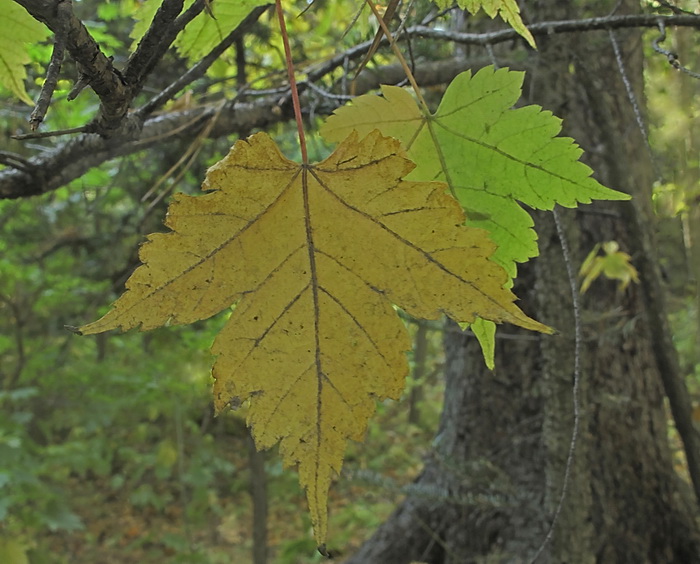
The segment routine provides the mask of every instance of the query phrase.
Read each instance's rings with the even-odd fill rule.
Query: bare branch
[[[212,119],[216,111],[221,112],[208,134],[208,138],[217,138],[235,133],[242,137],[255,129],[265,129],[277,123],[292,119],[292,109],[284,94],[272,93],[252,102],[228,101],[222,109],[220,102],[183,111],[157,115],[146,121],[137,138],[129,141],[102,138],[93,134],[84,134],[28,161],[31,170],[0,170],[0,199],[12,199],[42,194],[56,189],[85,174],[88,170],[114,158],[131,154],[165,142],[192,138],[199,134]],[[417,68],[416,78],[419,83],[426,86],[433,84],[430,80],[448,81],[460,72],[475,65],[474,61],[461,60],[444,61],[430,65],[424,72]],[[316,114],[327,115],[339,105],[340,101],[329,97],[323,105],[316,108]],[[359,85],[373,87],[375,82],[371,80],[363,80],[364,72],[358,77]],[[299,83],[300,92],[307,88],[306,83]],[[253,97],[256,91],[247,91],[248,96]],[[440,72],[437,67],[445,69]]]
[[[169,29],[183,8],[183,0],[164,0],[158,9],[148,29],[139,42],[135,51],[129,58],[123,73],[125,81],[130,85],[139,84],[161,58],[172,42],[163,36],[169,36]]]
[[[128,62],[123,76],[113,65],[111,59],[105,55],[84,25],[74,14],[70,0],[14,0],[21,5],[36,19],[44,23],[58,36],[65,30],[65,43],[68,51],[77,64],[80,74],[76,86],[69,96],[73,100],[87,83],[91,86],[101,100],[100,111],[91,129],[105,137],[131,135],[138,129],[133,122],[125,124],[125,118],[134,97],[139,93],[146,78],[171,45],[178,33],[204,9],[204,0],[197,0],[182,15],[183,0],[166,0],[157,12],[151,25]]]
[[[664,21],[660,21],[658,24],[660,36],[652,41],[652,46],[655,51],[666,56],[669,63],[672,66],[676,69],[689,75],[696,79],[700,79],[700,74],[689,69],[680,63],[677,53],[668,50],[661,47],[660,43],[666,39],[666,30]]]
[[[676,6],[671,4],[666,0],[657,0],[661,6],[665,7],[669,9],[675,14],[694,14],[691,11],[682,9]]]
[[[569,32],[646,27],[657,27],[660,21],[670,26],[684,26],[700,28],[700,15],[691,16],[628,15],[624,16],[612,16],[586,19],[540,22],[527,26],[533,35],[538,36]],[[505,42],[520,38],[519,34],[512,29],[483,33],[466,33],[435,29],[422,25],[407,28],[399,41],[404,41],[409,38],[420,37],[463,44],[486,46]],[[309,69],[307,75],[310,81],[316,81],[342,65],[348,60],[353,60],[364,55],[370,48],[373,42],[366,41]],[[381,45],[388,45],[387,38],[382,38]]]
[[[14,0],[25,8],[34,18],[44,23],[56,34],[65,26],[66,48],[71,56],[76,62],[80,71],[86,78],[101,101],[100,113],[96,121],[97,131],[106,136],[117,131],[128,110],[131,99],[129,90],[118,71],[114,68],[111,60],[102,51],[83,23],[74,15],[70,0]],[[65,4],[60,11],[65,11],[65,15],[59,15],[59,4]]]
[[[0,151],[0,164],[12,167],[27,172],[31,172],[32,168],[28,160],[22,156],[11,152],[5,151]]]
[[[535,36],[545,36],[559,33],[646,27],[657,27],[661,21],[670,26],[679,26],[700,27],[700,15],[680,15],[664,16],[649,14],[639,14],[635,15],[609,16],[574,20],[566,20],[534,23],[527,26],[528,30]],[[424,26],[415,26],[405,31],[408,36],[429,38],[458,43],[487,46],[520,38],[519,34],[513,29],[507,29],[485,33],[467,33],[439,30]]]
[[[31,170],[0,170],[0,198],[19,198],[42,194],[56,189],[85,174],[88,170],[116,157],[127,155],[166,141],[182,138],[193,138],[211,118],[213,108],[205,106],[186,111],[158,116],[148,121],[141,130],[137,140],[128,142],[104,138],[94,134],[82,134],[50,151],[28,160]],[[247,131],[256,127],[266,127],[279,120],[272,110],[276,103],[267,98],[252,104],[237,104],[226,110],[225,117],[219,119],[212,138],[236,131]]]
[[[166,140],[189,138],[198,134],[220,108],[219,104],[200,107],[181,112],[152,117],[141,127],[142,120],[185,86],[200,76],[215,57],[213,53],[139,110],[122,127],[131,128],[131,137],[123,137],[119,141],[90,134],[83,134],[49,152],[32,158],[13,170],[0,171],[0,198],[18,198],[40,194],[56,189],[79,177],[92,167],[98,166],[110,159],[134,153]],[[233,133],[244,135],[253,129],[266,127],[290,119],[291,113],[288,96],[283,93],[268,95],[252,103],[244,103],[238,100],[227,102],[208,137],[215,138]],[[669,16],[647,15],[633,15],[565,21],[541,22],[528,27],[534,35],[579,31],[641,27],[656,27],[661,20],[667,25],[676,25],[700,27],[700,16],[677,15]],[[485,45],[508,41],[518,37],[512,30],[480,34],[454,33],[417,26],[406,30],[407,37],[431,37],[439,40]],[[425,85],[447,82],[459,72],[468,68],[476,68],[488,63],[488,59],[433,62],[423,70],[417,68],[416,77],[420,85]],[[300,91],[307,90],[309,82],[317,82],[339,67],[364,55],[373,43],[369,41],[354,47],[307,71],[308,81],[299,85]],[[375,87],[378,82],[393,82],[387,78],[396,74],[396,68],[390,67],[362,73],[358,79],[358,94]],[[330,113],[340,103],[333,97],[325,96],[319,106],[317,92],[309,92],[306,96],[315,96],[314,112],[322,115]],[[44,17],[54,17],[46,11],[45,4],[55,5],[57,0],[15,0],[21,3],[44,6],[44,11],[34,11]],[[237,31],[229,35],[215,50],[224,50],[228,42],[244,32],[251,19],[246,19]],[[186,11],[172,23],[174,29],[189,17]],[[249,18],[259,17],[261,8],[254,11]],[[255,96],[255,91],[248,91],[249,96]]]
[[[65,48],[65,37],[69,13],[66,9],[69,5],[62,1],[57,8],[58,29],[55,34],[52,55],[47,70],[46,77],[41,90],[34,109],[30,117],[30,129],[34,132],[45,118],[52,97],[55,90],[64,56]]]
[[[77,98],[77,97],[89,84],[88,78],[84,75],[80,74],[77,80],[71,90],[67,96],[67,100],[71,101]]]
[[[149,115],[168,101],[187,85],[204,76],[207,70],[218,58],[224,52],[237,40],[242,38],[245,34],[266,10],[268,9],[269,5],[257,7],[225,38],[208,54],[178,79],[136,111],[140,116],[145,117]]]
[[[89,124],[86,125],[72,128],[42,132],[34,132],[26,134],[19,134],[10,136],[12,139],[19,140],[38,139],[43,138],[55,137],[77,133],[95,133]]]

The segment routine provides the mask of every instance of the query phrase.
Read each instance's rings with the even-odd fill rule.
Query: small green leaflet
[[[581,294],[585,293],[593,282],[602,275],[609,279],[618,280],[618,291],[622,292],[632,282],[639,283],[638,272],[632,264],[630,255],[621,251],[616,241],[610,241],[600,244],[596,244],[583,263],[580,268],[579,274],[583,279],[580,290]],[[605,254],[600,257],[599,252],[602,247]]]
[[[22,7],[11,0],[0,0],[0,11],[3,15],[3,31],[0,35],[0,84],[9,90],[18,98],[29,105],[34,105],[31,99],[27,94],[24,83],[26,76],[25,65],[31,61],[28,51],[28,45],[42,41],[50,34],[49,30],[35,19]]]

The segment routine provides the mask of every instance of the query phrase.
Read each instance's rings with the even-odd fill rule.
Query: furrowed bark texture
[[[435,494],[410,496],[347,563],[352,564],[404,564],[415,561],[439,564],[490,562],[530,562],[539,550],[560,499],[574,418],[572,395],[575,351],[574,310],[567,270],[552,213],[540,213],[536,217],[542,255],[521,270],[516,289],[525,312],[561,331],[555,337],[528,335],[503,326],[498,330],[512,338],[497,340],[497,368],[492,374],[484,368],[476,342],[453,329],[446,332],[446,388],[444,408],[433,457],[416,483],[416,490]],[[695,499],[690,485],[681,482],[673,468],[668,442],[663,388],[645,310],[645,294],[638,285],[619,293],[613,281],[597,280],[582,298],[580,430],[565,499],[552,536],[536,561],[552,563],[693,563],[700,560]],[[653,175],[648,151],[621,78],[608,32],[538,37],[539,52],[532,57],[525,90],[528,103],[538,103],[564,119],[565,134],[574,137],[587,152],[585,158],[605,185],[631,193],[643,207],[649,202]],[[638,248],[624,208],[631,203],[600,203],[558,213],[568,242],[575,271],[596,243],[616,240],[626,252]],[[643,113],[641,33],[617,31],[616,36],[628,76]],[[529,21],[591,16],[574,8],[570,1],[551,0],[528,3]],[[610,13],[617,1],[594,2],[596,13]],[[637,2],[622,1],[619,12],[636,11]]]
[[[644,285],[618,293],[613,282],[601,280],[582,298],[582,415],[581,434],[568,498],[550,552],[552,562],[692,562],[698,555],[692,490],[680,484],[673,468],[667,440],[667,423],[663,405],[664,391],[655,348],[659,343],[644,309],[650,304]],[[541,42],[540,68],[533,73],[532,97],[565,119],[568,133],[590,150],[587,159],[605,184],[633,195],[635,202],[611,206],[604,203],[563,216],[576,268],[597,242],[617,240],[624,249],[632,252],[635,263],[653,260],[650,247],[641,255],[639,227],[647,230],[643,237],[649,239],[652,226],[649,220],[641,226],[630,221],[632,205],[648,213],[653,177],[649,153],[621,75],[609,34],[591,38],[555,38]],[[542,339],[543,389],[546,394],[543,435],[548,446],[546,505],[550,508],[561,487],[560,480],[567,443],[567,413],[571,413],[571,380],[572,324],[567,315],[573,308],[561,275],[564,270],[559,241],[548,217],[539,223],[542,258],[535,263],[537,317],[562,329],[562,339]],[[618,32],[615,37],[635,99],[643,112],[642,42],[640,32]],[[547,10],[571,10],[566,1],[547,6]],[[619,219],[595,212],[605,208],[619,211]],[[561,302],[547,298],[553,287]],[[622,9],[634,9],[634,2],[623,2]]]

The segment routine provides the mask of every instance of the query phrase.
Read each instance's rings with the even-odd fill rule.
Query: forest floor
[[[234,431],[214,438],[220,466],[236,469],[228,476],[219,477],[213,486],[197,490],[180,477],[174,460],[169,472],[148,472],[126,483],[118,472],[100,476],[71,476],[65,484],[70,493],[72,511],[82,524],[73,531],[62,530],[32,538],[28,555],[30,564],[88,564],[161,563],[214,564],[236,562],[252,562],[252,499],[249,493],[250,479],[246,432],[238,419],[227,426]],[[371,423],[366,443],[349,445],[343,472],[331,488],[329,500],[330,517],[328,547],[338,560],[352,553],[391,512],[402,496],[402,488],[413,480],[421,468],[436,426],[442,390],[440,385],[431,387],[428,400],[423,402],[421,424],[407,423],[407,402],[389,402],[380,406],[378,415]],[[298,484],[295,469],[283,469],[274,449],[265,455],[268,499],[268,533],[269,562],[277,564],[304,564],[329,561],[317,553],[304,495]]]

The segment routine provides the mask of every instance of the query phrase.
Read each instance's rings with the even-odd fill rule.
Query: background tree
[[[654,261],[634,225],[644,225],[623,205],[603,204],[557,215],[558,229],[550,216],[537,215],[541,257],[521,270],[517,289],[529,314],[561,330],[556,338],[501,332],[495,373],[487,372],[474,341],[451,325],[445,332],[447,390],[439,430],[415,489],[386,523],[349,562],[467,562],[490,557],[496,561],[525,561],[537,554],[560,501],[575,415],[571,398],[575,375],[579,401],[579,434],[564,503],[543,561],[690,562],[698,553],[695,496],[673,473],[659,368],[668,340],[658,344],[659,318],[642,317],[660,296],[649,270],[640,269],[645,286],[618,292],[613,282],[597,281],[576,306],[572,300],[570,270],[598,243],[615,239],[637,264]],[[166,1],[141,45],[127,60],[127,26],[118,14],[90,31],[115,48],[114,62],[98,50],[72,15],[52,2],[19,2],[64,40],[77,69],[66,63],[64,75],[86,77],[101,101],[77,99],[79,111],[96,115],[93,121],[70,119],[62,127],[79,127],[84,131],[68,142],[9,141],[0,173],[0,196],[13,199],[49,193],[35,209],[31,199],[8,203],[1,210],[10,240],[5,250],[2,295],[7,317],[3,400],[15,408],[5,426],[24,442],[46,447],[61,433],[86,454],[100,441],[76,441],[75,424],[48,424],[35,414],[48,410],[58,418],[77,401],[72,393],[51,394],[51,383],[38,378],[40,366],[56,366],[69,375],[79,365],[95,377],[102,362],[120,365],[124,386],[157,406],[155,418],[171,412],[176,442],[161,440],[151,472],[179,473],[184,501],[216,491],[230,467],[214,454],[196,450],[209,463],[181,468],[187,420],[202,429],[211,425],[208,410],[200,404],[188,418],[178,411],[180,388],[172,381],[172,406],[144,393],[145,379],[131,377],[131,366],[149,361],[154,349],[182,347],[191,333],[158,334],[119,352],[114,340],[77,345],[59,332],[62,325],[83,317],[84,303],[104,304],[104,271],[117,288],[134,264],[133,243],[158,223],[163,200],[178,178],[166,172],[160,185],[151,183],[167,169],[179,170],[184,185],[197,185],[210,158],[229,144],[222,136],[274,126],[291,118],[290,100],[282,75],[259,70],[256,65],[274,60],[271,32],[260,7],[198,63],[188,65],[167,49],[187,22],[205,9],[205,2],[194,2],[181,15],[179,3]],[[648,145],[637,111],[643,115],[642,68],[644,42],[639,31],[586,31],[547,35],[536,32],[538,22],[637,12],[636,2],[538,2],[524,12],[538,40],[538,52],[494,39],[490,48],[471,46],[459,32],[468,24],[488,46],[489,21],[447,17],[451,32],[408,25],[420,84],[444,84],[459,71],[494,63],[528,69],[527,103],[539,103],[565,119],[566,130],[587,150],[587,157],[603,183],[635,195],[643,215],[655,177]],[[342,67],[360,59],[369,47],[369,40],[307,68],[308,81],[301,84],[310,118],[334,110],[350,72]],[[129,456],[92,452],[76,475],[129,476]],[[78,526],[59,501],[43,495],[43,504],[32,513],[36,526]],[[362,73],[356,83],[356,93],[403,78],[394,65],[380,65]],[[327,55],[332,48],[309,45],[306,23],[292,33],[299,62]],[[6,441],[14,482],[30,464],[31,448],[20,452]],[[40,480],[15,494],[17,507],[30,508],[44,491]],[[312,8],[307,20],[322,25],[340,5]],[[408,13],[413,21],[435,22],[431,7],[420,4]],[[44,465],[44,476],[60,466],[76,469],[75,461],[62,455]],[[65,115],[58,99],[47,116],[47,126],[56,128]],[[183,360],[171,355],[168,366],[158,364],[151,372],[177,371]],[[37,327],[48,311],[55,319],[50,337]],[[163,110],[163,105],[189,85],[192,95]],[[55,293],[58,286],[77,293],[81,299],[67,302]],[[8,130],[17,131],[22,112],[6,114]],[[26,219],[38,211],[50,236]],[[235,97],[228,100],[220,84],[238,83]],[[149,503],[148,481],[131,489]],[[255,79],[264,89],[261,94],[241,86]],[[143,158],[145,149],[157,154],[167,166]],[[221,57],[230,65],[217,76],[215,60]],[[89,394],[78,402],[91,402],[89,380],[80,384]],[[348,46],[362,35],[355,29],[346,40]],[[85,20],[92,16],[88,4],[79,7]],[[340,31],[327,25],[328,38],[340,37]],[[210,467],[211,477],[195,476],[202,467]],[[565,262],[560,231],[570,250]],[[237,45],[235,56],[225,53],[229,45]],[[21,430],[22,417],[35,423]],[[186,539],[191,558],[194,539]],[[30,265],[19,270],[23,255]],[[576,339],[576,315],[582,324]],[[109,192],[96,188],[111,183]]]
[[[493,375],[481,366],[475,342],[454,328],[446,333],[446,399],[435,456],[417,482],[438,488],[447,498],[461,500],[451,506],[424,499],[408,499],[350,562],[406,562],[406,539],[412,539],[410,556],[432,562],[465,562],[487,557],[502,561],[527,561],[537,555],[555,513],[558,517],[551,543],[544,547],[543,562],[681,562],[695,559],[698,551],[694,522],[695,498],[685,485],[678,484],[668,448],[662,383],[652,341],[649,312],[644,318],[644,292],[634,286],[622,294],[611,281],[584,294],[579,305],[572,303],[569,264],[579,264],[597,242],[616,239],[638,259],[650,249],[643,248],[624,205],[604,204],[571,212],[537,216],[541,255],[520,272],[519,292],[539,318],[562,331],[555,339],[515,333],[499,341],[499,365]],[[651,221],[644,202],[649,202],[654,173],[649,158],[639,164],[639,155],[650,152],[644,126],[634,114],[642,105],[642,40],[639,31],[568,34],[538,39],[539,50],[528,58],[530,85],[528,101],[542,104],[564,118],[565,129],[587,149],[587,158],[604,182],[634,194],[646,223]],[[528,7],[529,21],[578,19],[592,14],[586,6],[574,7],[568,2],[541,2]],[[558,514],[574,419],[571,380],[578,378],[579,434],[565,499]],[[637,3],[597,3],[595,10],[637,11]],[[569,250],[563,252],[561,237],[568,241]],[[633,101],[624,86],[631,84]],[[576,309],[582,326],[576,329]],[[577,330],[582,344],[577,352]]]

